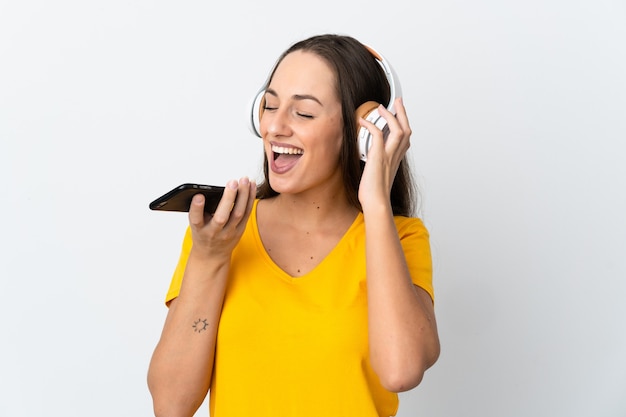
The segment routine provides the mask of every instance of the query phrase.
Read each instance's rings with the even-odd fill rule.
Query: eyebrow
[[[317,103],[321,106],[323,107],[323,105],[319,99],[312,95],[304,94],[296,94],[292,96],[293,99],[299,101],[307,100],[311,100]],[[275,90],[269,88],[267,89],[266,90],[266,94],[269,94],[275,97],[279,97]]]

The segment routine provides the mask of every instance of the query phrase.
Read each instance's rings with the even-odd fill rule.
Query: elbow
[[[153,398],[153,411],[155,417],[176,417],[183,416],[176,411],[178,410],[171,409],[168,405],[158,401]]]
[[[162,399],[153,395],[153,409],[155,417],[192,417],[197,409],[199,408],[200,404],[188,404],[178,403],[174,401],[167,401],[166,399]]]
[[[422,381],[425,373],[438,359],[440,352],[438,345],[435,349],[431,350],[428,354],[420,358],[414,358],[410,362],[397,363],[393,365],[388,365],[379,371],[375,369],[381,384],[387,391],[398,393],[408,391],[418,386]]]
[[[379,375],[380,382],[384,389],[391,392],[398,393],[410,390],[418,386],[423,378],[423,372],[413,372],[410,374],[405,372],[393,374],[389,373]]]
[[[379,379],[382,386],[388,391],[398,393],[408,391],[418,386],[422,381],[426,368],[416,366],[411,369],[399,369],[395,371],[378,372]]]
[[[150,379],[148,385],[150,393],[152,397],[153,411],[155,417],[180,417],[184,416],[181,410],[175,409],[175,401],[168,401],[165,395],[162,395],[157,387],[150,383]]]
[[[187,395],[181,395],[174,391],[168,385],[159,385],[153,380],[148,379],[148,387],[152,397],[154,417],[192,417],[196,411],[201,405],[204,397],[201,398]]]
[[[155,404],[153,409],[155,417],[189,417],[193,416],[193,413],[191,414],[182,413],[180,410],[173,409],[170,407],[160,407]]]

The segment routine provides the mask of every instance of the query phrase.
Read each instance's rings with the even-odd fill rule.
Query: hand
[[[373,137],[371,147],[367,155],[367,159],[359,188],[358,197],[364,211],[371,207],[383,204],[390,208],[390,194],[394,179],[400,164],[410,146],[410,137],[412,133],[401,97],[397,98],[394,105],[397,112],[396,117],[381,104],[378,109],[379,113],[386,121],[389,128],[389,134],[385,142],[383,138],[383,132],[373,124],[361,118],[359,122],[361,126],[367,128]]]
[[[192,250],[197,255],[209,257],[220,257],[224,260],[229,260],[232,251],[238,242],[245,229],[256,195],[256,184],[245,177],[238,182],[234,179],[227,183],[222,197],[214,214],[212,215],[204,213],[205,198],[202,194],[198,194],[193,197],[188,216],[192,234],[193,243]]]

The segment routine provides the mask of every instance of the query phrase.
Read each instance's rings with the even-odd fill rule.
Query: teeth
[[[303,154],[303,150],[298,148],[284,147],[283,147],[272,145],[272,151],[276,153],[283,154]]]

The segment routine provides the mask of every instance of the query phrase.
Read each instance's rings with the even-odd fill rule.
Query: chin
[[[289,186],[288,188],[285,184],[283,184],[282,185],[280,181],[274,181],[270,179],[269,184],[273,191],[274,190],[276,193],[281,194],[289,194],[291,190]]]
[[[270,174],[269,179],[269,184],[272,189],[279,194],[294,194],[303,190],[299,187],[290,180],[283,178],[277,178]]]

